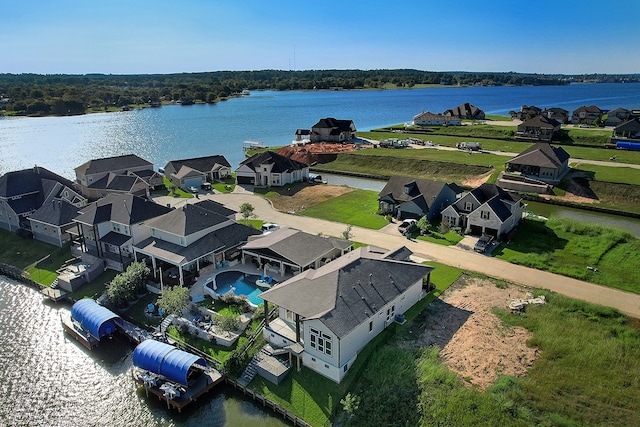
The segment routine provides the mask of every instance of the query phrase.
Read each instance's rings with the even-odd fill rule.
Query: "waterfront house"
[[[538,115],[525,121],[518,125],[516,135],[515,133],[515,138],[521,140],[544,141],[551,141],[555,134],[561,130],[561,123],[555,120],[542,115]]]
[[[310,142],[324,142],[341,143],[351,141],[357,137],[357,131],[355,125],[352,120],[342,120],[329,117],[321,119],[314,125],[312,126],[311,130],[299,129],[296,130],[296,141],[301,141],[308,138]]]
[[[201,203],[187,204],[154,218],[146,223],[147,237],[133,245],[136,260],[148,259],[154,276],[166,285],[189,285],[202,267],[215,263],[220,266],[224,261],[238,260],[240,256],[239,247],[246,242],[250,236],[262,234],[259,230],[238,223],[225,213],[229,210],[214,203]]]
[[[574,124],[578,124],[593,125],[602,117],[603,113],[601,109],[596,106],[592,105],[593,106],[582,106],[576,109],[572,112],[571,123]]]
[[[612,132],[612,136],[608,138],[608,143],[618,148],[640,150],[640,118],[634,118],[615,127]]]
[[[242,246],[242,263],[253,262],[260,268],[268,272],[273,271],[278,272],[282,277],[286,274],[296,274],[311,268],[317,268],[352,250],[353,244],[348,240],[312,234],[291,228],[284,227],[263,236],[252,236],[246,244]]]
[[[623,108],[617,108],[607,112],[606,116],[607,116],[604,122],[604,126],[610,126],[614,127],[619,125],[629,120],[632,114],[631,111]]]
[[[451,109],[446,110],[443,114],[447,116],[452,116],[457,117],[461,119],[474,120],[485,120],[485,115],[484,111],[473,105],[467,102],[456,107]]]
[[[31,231],[31,223],[28,218],[41,208],[59,201],[64,201],[76,207],[86,206],[86,199],[75,190],[73,182],[39,166],[33,168],[7,172],[0,177],[0,227],[10,231],[24,230],[27,232]]]
[[[542,113],[542,109],[536,106],[532,106],[522,105],[520,111],[516,112],[510,112],[511,117],[518,120],[525,121],[541,114]]]
[[[546,109],[540,114],[550,119],[556,120],[562,124],[564,123],[568,123],[569,119],[569,112],[563,108],[555,107],[551,107],[553,108]]]
[[[544,142],[540,142],[533,145],[504,164],[506,174],[518,174],[525,177],[543,181],[549,183],[556,183],[560,181],[569,170],[569,163],[570,155],[561,147],[555,147],[548,143]]]
[[[178,160],[172,160],[168,162],[164,169],[165,176],[175,185],[182,188],[199,187],[205,182],[214,183],[228,178],[231,174],[231,165],[223,155],[208,156]]]
[[[397,258],[398,251],[387,251],[371,247],[360,247],[317,269],[310,269],[262,293],[261,298],[279,307],[279,317],[271,321],[265,318],[264,338],[275,348],[289,352],[310,369],[338,383],[343,379],[365,345],[395,321],[402,321],[404,313],[424,296],[423,283],[429,283],[432,267]]]
[[[457,196],[461,191],[457,185],[436,181],[400,176],[392,176],[383,189],[379,192],[378,199],[379,209],[386,214],[392,215],[400,220],[409,219],[418,219],[424,216],[431,220],[439,216],[443,209],[455,201]]]
[[[148,198],[150,188],[163,184],[161,177],[154,173],[152,163],[133,154],[124,155],[90,160],[75,168],[76,180],[76,186],[83,195],[90,199],[98,199],[112,193],[127,193]]]
[[[424,126],[458,126],[462,124],[460,118],[456,116],[452,116],[443,114],[436,114],[429,112],[423,112],[413,117],[413,121],[415,125]]]
[[[461,227],[465,233],[478,235],[487,234],[499,237],[507,233],[517,226],[522,217],[525,206],[521,197],[505,191],[496,185],[485,183],[467,193],[442,211],[442,221],[452,227]]]
[[[261,187],[282,186],[296,182],[300,182],[308,180],[309,174],[309,166],[305,164],[281,155],[272,151],[266,151],[254,155],[242,162],[236,170],[236,180],[238,185],[253,185],[257,187]]]
[[[107,267],[123,272],[133,260],[133,246],[151,235],[145,223],[151,219],[167,213],[172,209],[140,197],[129,194],[109,194],[109,195],[90,204],[79,211],[77,217],[73,219],[77,224],[80,246],[72,248],[74,255],[80,255],[86,263],[92,264],[96,258],[103,259]]]
[[[29,220],[34,239],[55,245],[61,247],[72,240],[73,236],[76,236],[77,225],[73,220],[78,214],[80,208],[62,199],[56,199],[44,204],[28,218]]]

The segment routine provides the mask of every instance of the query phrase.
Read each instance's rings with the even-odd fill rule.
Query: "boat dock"
[[[72,320],[69,314],[61,314],[61,322],[65,331],[79,342],[88,349],[92,350],[99,345],[100,341],[84,330]]]

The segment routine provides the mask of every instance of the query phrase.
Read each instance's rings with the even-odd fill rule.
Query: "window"
[[[490,219],[490,212],[488,211],[481,211],[481,219],[485,219],[486,220]]]
[[[465,202],[464,210],[467,211],[471,211],[473,209],[473,205],[472,202]]]
[[[322,333],[315,329],[310,328],[310,346],[320,352],[330,356],[332,355],[332,337],[326,334]]]
[[[369,331],[370,333],[373,329],[373,321],[370,321],[369,324]]]
[[[295,313],[289,310],[285,310],[285,316],[286,320],[290,322],[294,322],[295,320]]]
[[[395,305],[391,306],[393,307],[387,309],[387,313],[386,320],[388,322],[395,317]]]

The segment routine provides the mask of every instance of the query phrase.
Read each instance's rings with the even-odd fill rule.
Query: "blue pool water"
[[[219,273],[215,277],[215,283],[217,288],[215,292],[221,295],[226,293],[231,290],[232,290],[235,295],[239,296],[243,295],[247,297],[250,303],[257,306],[264,301],[258,296],[263,292],[254,284],[261,277],[257,275],[248,274],[238,271],[228,271]],[[214,282],[208,282],[205,286],[212,287]]]

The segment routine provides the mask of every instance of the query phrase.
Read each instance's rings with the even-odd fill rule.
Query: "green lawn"
[[[43,285],[48,286],[54,282],[58,275],[57,270],[61,268],[64,265],[73,262],[74,260],[68,245],[62,248],[52,247],[57,249],[52,252],[50,256],[34,265],[30,266],[26,271],[27,276],[33,280]]]
[[[597,181],[630,184],[640,186],[640,169],[638,169],[627,167],[608,167],[604,166],[578,163],[578,164],[573,163],[571,167],[584,173]]]
[[[506,261],[579,279],[640,294],[640,260],[637,256],[640,252],[640,240],[633,237],[628,233],[620,230],[555,218],[545,222],[526,220],[521,223],[514,239],[508,244],[501,244],[493,251],[493,255]],[[598,273],[586,267],[598,268]]]
[[[443,234],[436,232],[431,233],[433,234],[422,236],[419,235],[415,237],[419,240],[425,241],[438,244],[445,246],[451,246],[456,244],[460,242],[464,237],[454,232],[448,232],[445,234]]]
[[[0,258],[3,263],[14,266],[18,268],[23,269],[49,255],[54,256],[69,249],[62,249],[56,246],[45,243],[35,240],[22,238],[15,233],[0,228]]]
[[[377,192],[366,190],[356,190],[333,199],[318,204],[300,212],[300,214],[311,217],[329,220],[371,229],[380,229],[389,223],[382,216],[375,213],[378,209]]]

